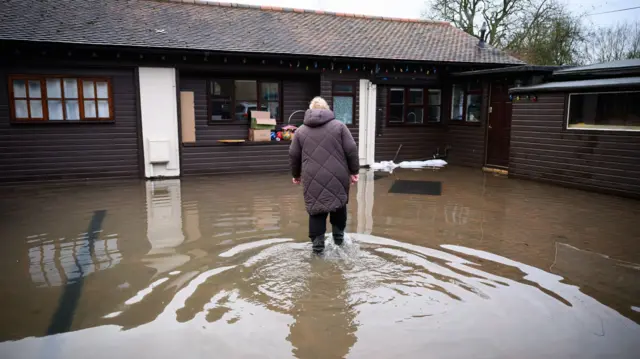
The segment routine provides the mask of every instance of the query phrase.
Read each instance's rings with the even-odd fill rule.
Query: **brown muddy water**
[[[300,188],[292,186],[287,174],[194,178],[153,182],[120,182],[6,187],[0,188],[0,358],[531,358],[640,358],[640,202],[631,200],[483,174],[475,170],[447,168],[437,172],[403,170],[388,176],[364,172],[357,187],[353,187],[349,208],[348,239],[343,249],[330,245],[324,258],[312,257]],[[442,181],[442,196],[395,194],[387,192],[395,179]]]

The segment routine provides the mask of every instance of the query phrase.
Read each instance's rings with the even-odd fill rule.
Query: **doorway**
[[[488,118],[487,135],[487,145],[486,166],[491,167],[508,168],[509,162],[510,129],[511,125],[512,104],[508,92],[509,87],[508,83],[496,82],[491,84],[490,103]]]

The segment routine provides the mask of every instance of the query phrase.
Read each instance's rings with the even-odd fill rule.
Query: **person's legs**
[[[324,249],[324,240],[326,229],[326,221],[328,213],[322,213],[318,214],[309,216],[309,236],[313,244],[313,251],[316,253],[322,253]]]
[[[330,213],[330,221],[332,225],[332,231],[335,245],[342,245],[344,238],[344,231],[346,227],[347,221],[347,209],[346,205]]]

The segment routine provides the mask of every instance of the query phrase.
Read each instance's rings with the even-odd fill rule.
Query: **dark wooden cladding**
[[[438,147],[443,148],[446,140],[446,129],[439,125],[389,125],[386,120],[387,114],[386,110],[388,93],[388,86],[377,85],[377,118],[376,119],[379,125],[375,141],[375,162],[393,160],[400,145],[402,146],[396,161],[424,159],[430,158]]]
[[[42,68],[36,67],[11,67],[0,70],[0,182],[20,182],[53,179],[105,178],[140,177],[137,125],[137,108],[135,79],[133,69]],[[7,77],[12,74],[45,74],[108,78],[111,79],[112,87],[114,123],[36,123],[10,124]]]
[[[484,125],[479,126],[465,125],[449,125],[447,135],[447,144],[451,146],[447,162],[452,165],[456,165],[481,168],[484,163],[485,145],[485,129]]]
[[[234,144],[230,145],[220,144],[217,140],[228,139],[248,139],[249,123],[233,124],[212,124],[208,122],[207,113],[206,75],[180,75],[180,91],[194,91],[194,102],[196,134],[196,142],[182,147],[182,175],[193,175],[283,171],[287,171],[289,167],[288,156],[289,142],[255,143]],[[314,80],[310,78],[304,78],[300,80],[288,79],[282,80],[282,92],[283,120],[285,123],[293,112],[299,110],[306,110],[310,101],[318,93],[318,81],[317,76]],[[304,113],[294,115],[292,123],[302,122]]]
[[[640,197],[640,132],[589,131],[569,130],[565,128],[565,113],[566,93],[541,94],[536,102],[516,101],[513,105],[510,164],[509,173],[511,177],[532,179],[591,190],[616,193],[622,195]]]
[[[182,167],[184,175],[200,175],[246,173],[273,172],[285,172],[289,170],[289,159],[288,154],[289,146],[289,142],[272,142],[268,143],[245,144],[231,145],[201,146],[183,146],[183,162]]]
[[[291,124],[301,124],[304,118],[304,113],[309,107],[310,101],[316,96],[318,96],[319,86],[317,77],[315,80],[300,81],[290,80],[283,81],[283,88],[282,92],[283,96],[283,122],[286,123],[292,114],[297,111],[302,111],[295,114],[291,118]]]

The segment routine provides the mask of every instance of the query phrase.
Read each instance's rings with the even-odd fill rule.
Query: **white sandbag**
[[[446,166],[447,162],[443,160],[439,159],[431,159],[433,160],[419,161],[404,161],[398,164],[391,161],[380,161],[382,162],[372,164],[370,168],[377,171],[393,172],[394,169],[399,168],[415,169],[426,168],[440,168]]]
[[[398,165],[391,161],[380,161],[382,162],[372,164],[370,167],[371,169],[381,171],[392,172]]]
[[[404,161],[399,164],[398,167],[403,168],[426,168],[424,167],[436,168],[443,167],[447,165],[447,162],[441,159],[432,159],[434,160],[418,161]]]

